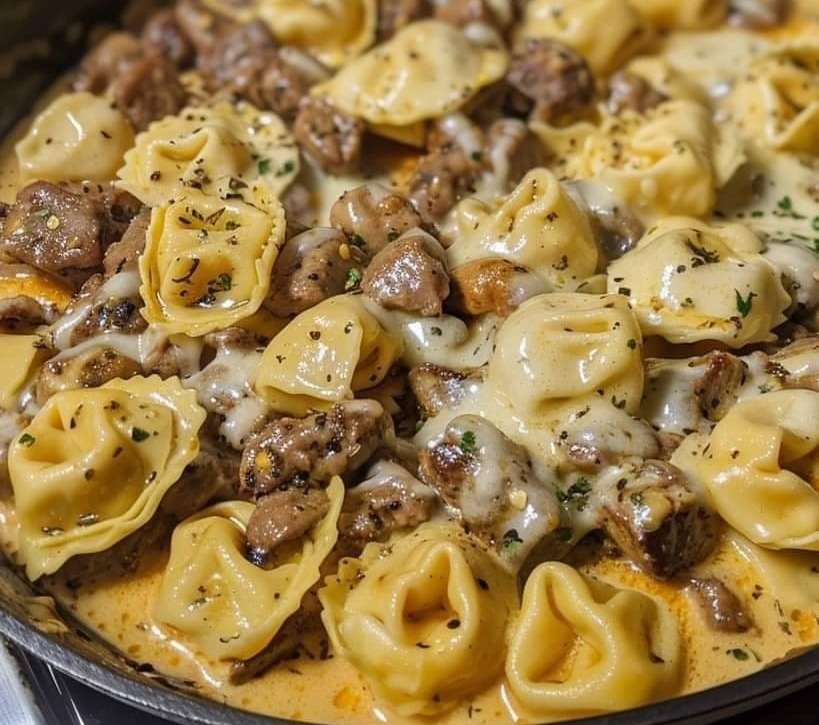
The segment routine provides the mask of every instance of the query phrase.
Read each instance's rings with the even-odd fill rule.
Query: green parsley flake
[[[226,273],[223,273],[217,276],[217,281],[220,286],[222,291],[229,291],[232,287],[232,276]]]
[[[589,495],[592,489],[591,482],[585,477],[579,477],[565,492],[558,488],[556,491],[556,495],[560,503],[575,508],[579,513],[587,507]]]
[[[735,290],[737,310],[743,318],[747,317],[752,308],[752,301],[754,297],[759,296],[753,292],[748,293],[747,299],[743,298],[739,290]]]
[[[275,175],[277,177],[281,177],[291,173],[295,170],[295,165],[293,161],[287,161],[278,169]]]
[[[362,269],[353,266],[348,272],[345,284],[345,290],[348,291],[358,288],[363,276]]]
[[[35,437],[27,433],[22,434],[18,440],[18,444],[27,447],[31,447],[36,441]]]
[[[263,158],[258,161],[258,171],[260,175],[264,175],[269,173],[271,165],[271,160],[268,158]]]
[[[476,437],[473,431],[467,430],[462,434],[459,446],[464,453],[471,454],[476,450]]]
[[[142,442],[148,438],[150,434],[145,430],[138,427],[133,427],[131,432],[131,436],[132,440],[138,443]]]
[[[749,659],[749,655],[744,649],[738,648],[735,648],[727,650],[727,654],[731,655],[736,659],[740,661],[745,661]]]

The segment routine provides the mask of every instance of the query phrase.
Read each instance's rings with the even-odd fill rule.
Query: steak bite
[[[362,121],[339,110],[324,99],[307,96],[301,102],[293,127],[293,135],[301,147],[322,169],[331,174],[340,175],[354,171],[359,166],[364,132],[364,125]]]
[[[361,288],[365,294],[385,309],[415,312],[425,317],[441,315],[443,301],[450,293],[449,277],[447,273],[445,252],[438,242],[431,236],[420,230],[416,230],[387,245],[375,255],[364,273]]]
[[[352,400],[334,405],[328,412],[317,413],[303,418],[284,417],[269,423],[251,438],[242,454],[239,487],[240,494],[259,497],[279,489],[295,485],[324,485],[334,476],[353,472],[362,467],[382,444],[392,426],[392,421],[379,403],[373,400]]]
[[[408,378],[411,389],[417,401],[421,413],[424,418],[434,417],[446,408],[451,408],[457,405],[478,388],[483,383],[483,374],[480,370],[469,373],[460,372],[430,363],[423,363],[409,370]]]
[[[450,274],[453,291],[447,303],[448,307],[460,314],[471,315],[493,313],[507,318],[516,308],[530,297],[551,291],[549,285],[543,278],[527,269],[500,258],[483,258],[467,262],[453,269]]]

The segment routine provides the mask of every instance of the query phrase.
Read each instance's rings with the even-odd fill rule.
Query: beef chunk
[[[396,530],[415,527],[429,519],[436,502],[435,492],[418,480],[404,468],[394,462],[383,460],[372,466],[365,481],[348,491],[339,521],[339,532],[345,551],[357,552],[368,542],[377,540],[384,541]]]
[[[41,324],[51,324],[57,320],[60,314],[58,308],[52,303],[47,303],[22,295],[18,295],[10,298],[0,299],[0,330],[12,332],[24,332],[31,331]]]
[[[485,157],[491,167],[495,188],[502,192],[511,192],[530,169],[547,165],[547,155],[543,145],[522,120],[511,118],[502,118],[493,122],[489,128],[485,145]]]
[[[610,113],[619,114],[628,109],[642,114],[665,101],[667,97],[656,89],[644,78],[628,71],[618,71],[609,79],[609,92],[607,103]]]
[[[34,182],[21,190],[14,205],[11,209],[0,242],[0,252],[15,260],[23,261],[46,272],[61,273],[71,269],[89,270],[101,266],[104,250],[121,235],[121,227],[111,217],[103,199],[90,194],[74,193],[63,187],[46,182]]]
[[[378,14],[377,37],[379,42],[389,39],[399,30],[414,21],[422,18],[430,13],[429,0],[379,0],[378,5]]]
[[[493,11],[489,3],[485,0],[437,0],[434,4],[434,18],[459,26],[465,26],[474,22],[479,22],[497,26],[501,25],[500,20]]]
[[[487,543],[503,565],[513,571],[517,571],[536,547],[540,549],[548,538],[561,526],[561,511],[552,487],[537,475],[525,450],[510,440],[489,422],[479,416],[465,415],[456,417],[447,427],[441,442],[419,452],[419,470],[423,481],[436,490],[448,505],[459,512],[464,524]]]
[[[285,417],[271,422],[251,438],[243,452],[240,476],[240,492],[259,497],[282,487],[305,482],[320,484],[328,482],[333,476],[355,471],[362,466],[379,447],[391,425],[391,420],[378,402],[371,400],[353,400],[334,405],[329,412],[315,414],[301,419]]]
[[[476,391],[483,381],[483,374],[479,371],[468,373],[460,372],[436,365],[432,363],[423,363],[409,370],[408,378],[411,389],[416,398],[422,415],[426,418],[434,417],[444,409],[454,407],[464,400],[467,395]]]
[[[353,275],[355,279],[360,279],[360,270],[366,265],[366,258],[360,250],[348,244],[345,236],[334,229],[317,227],[296,236],[289,240],[282,249],[275,263],[270,291],[265,304],[266,309],[279,317],[288,317],[299,313],[334,295],[341,294],[352,284],[351,270],[359,270],[359,274]]]
[[[735,633],[741,633],[746,631],[750,628],[752,623],[739,598],[721,580],[714,578],[693,578],[688,588],[693,593],[710,628],[718,632]]]
[[[160,55],[148,55],[127,65],[112,83],[111,92],[120,111],[127,116],[134,128],[141,131],[146,129],[151,122],[175,114],[183,108],[187,100],[187,94],[178,77],[176,67],[168,60]]]
[[[374,256],[363,277],[361,287],[365,294],[385,308],[416,312],[424,316],[433,316],[441,314],[443,301],[449,294],[449,279],[445,265],[445,254],[436,239],[419,230],[407,234],[386,246]]]
[[[593,101],[595,84],[593,74],[585,59],[570,47],[552,39],[542,38],[528,40],[512,54],[506,80],[512,90],[510,97],[510,105],[519,115],[529,114],[530,119],[546,122],[553,122],[563,116],[577,112]]]
[[[338,110],[326,100],[307,96],[303,99],[294,123],[293,132],[295,138],[301,147],[321,168],[330,173],[340,175],[354,170],[359,166],[364,130],[363,122]]]
[[[655,577],[669,578],[682,569],[702,561],[713,550],[718,534],[718,517],[699,496],[684,473],[669,463],[657,460],[648,460],[639,465],[628,465],[608,475],[608,493],[604,495],[603,528],[623,553],[637,565]]]
[[[621,257],[635,247],[645,230],[641,222],[629,210],[619,207],[611,208],[598,208],[592,207],[589,211],[589,218],[600,248],[606,259],[610,261]]]
[[[372,182],[344,192],[333,205],[330,211],[330,222],[332,226],[346,234],[353,244],[360,247],[370,255],[377,254],[386,245],[411,229],[423,227],[423,221],[418,213],[406,197],[380,184]]]
[[[462,264],[451,271],[452,294],[447,303],[449,307],[459,314],[478,315],[490,312],[504,317],[508,316],[521,304],[532,296],[550,291],[548,284],[538,275],[525,268],[499,258],[483,258]]]
[[[136,270],[138,259],[143,252],[145,247],[147,234],[150,222],[151,212],[146,206],[131,222],[120,240],[110,245],[106,251],[103,261],[104,277],[109,278],[121,272]]]
[[[263,564],[272,551],[281,544],[299,539],[327,514],[330,504],[329,498],[323,489],[315,489],[287,488],[289,489],[275,491],[260,498],[248,521],[246,536],[251,558],[255,562]]]
[[[173,10],[165,9],[157,12],[151,16],[142,31],[141,39],[142,45],[148,55],[160,55],[179,68],[186,68],[193,63],[195,52],[194,46],[183,30]]]
[[[90,348],[71,359],[51,360],[45,363],[38,374],[35,386],[36,399],[41,406],[56,392],[81,388],[96,388],[116,378],[127,379],[141,373],[140,364],[108,347],[101,345]]]
[[[101,94],[106,90],[113,80],[120,76],[128,66],[142,57],[143,49],[139,41],[134,35],[124,32],[117,32],[109,35],[87,55],[80,66],[78,74],[73,83],[73,90],[78,91],[85,91],[96,94]]]
[[[729,4],[730,9],[729,22],[740,27],[755,29],[764,29],[777,27],[786,21],[792,4],[790,0],[731,0]]]

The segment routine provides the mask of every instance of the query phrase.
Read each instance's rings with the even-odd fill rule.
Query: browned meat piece
[[[489,544],[501,563],[512,571],[517,571],[536,547],[540,550],[545,544],[544,540],[555,535],[553,555],[562,549],[560,535],[555,533],[561,523],[561,509],[551,486],[538,478],[524,449],[510,440],[487,420],[475,415],[461,415],[450,422],[441,441],[419,453],[419,469],[422,480],[436,490],[448,505],[459,511],[463,524]]]
[[[339,535],[344,540],[345,550],[358,551],[369,541],[386,540],[394,531],[406,528],[414,528],[430,518],[437,499],[434,491],[419,481],[405,469],[396,463],[384,460],[377,463],[370,469],[366,480],[348,491],[339,521]]]
[[[315,414],[301,419],[285,417],[271,422],[249,441],[243,452],[240,476],[240,492],[260,497],[277,489],[297,483],[326,483],[333,476],[354,471],[361,467],[380,446],[391,425],[391,420],[378,402],[371,400],[354,400],[334,405],[329,412]]]
[[[407,234],[386,246],[375,255],[364,273],[361,288],[365,294],[386,309],[396,309],[418,313],[423,316],[441,315],[443,301],[449,294],[450,288],[444,251],[435,239],[419,230]]]
[[[347,235],[353,244],[360,247],[371,256],[377,253],[386,245],[411,229],[424,227],[423,220],[407,198],[387,187],[377,183],[371,182],[344,192],[333,205],[330,211],[330,224]]]
[[[589,217],[599,245],[605,257],[610,261],[621,257],[635,247],[645,230],[644,226],[629,210],[618,207],[612,209],[591,207]]]
[[[379,42],[389,39],[399,30],[412,22],[428,15],[430,11],[428,0],[379,0],[378,5],[378,17],[377,38]]]
[[[468,155],[463,148],[454,141],[446,141],[431,152],[419,158],[407,185],[407,195],[410,200],[426,223],[433,224],[441,220],[452,207],[463,198],[474,192],[477,179],[484,166],[482,154]]]
[[[499,20],[486,0],[437,0],[434,4],[434,16],[438,19],[459,26],[464,26],[474,22],[481,22],[493,25],[500,26]]]
[[[146,206],[132,221],[119,241],[112,244],[107,249],[103,259],[104,275],[106,279],[123,271],[135,270],[138,259],[145,247],[147,233],[150,222],[151,210]]]
[[[189,66],[193,63],[195,52],[193,45],[183,30],[173,10],[165,9],[157,12],[149,18],[142,31],[141,39],[142,45],[148,55],[159,54],[179,68],[184,68]]]
[[[481,371],[466,373],[460,372],[436,365],[432,363],[423,363],[409,370],[408,377],[409,383],[424,418],[434,417],[444,409],[456,406],[469,394],[476,391],[484,379]]]
[[[510,118],[504,118],[494,121],[488,130],[485,153],[487,162],[491,165],[496,187],[503,191],[511,192],[530,169],[547,165],[547,155],[543,145],[522,120]]]
[[[656,89],[644,78],[628,71],[617,71],[609,80],[609,92],[607,103],[610,113],[619,114],[628,109],[639,113],[644,113],[648,110],[655,107],[667,99],[665,95]]]
[[[187,94],[178,77],[177,69],[170,61],[159,55],[148,55],[126,66],[112,83],[111,91],[117,106],[122,113],[127,116],[134,128],[140,131],[146,129],[151,122],[176,113],[183,108],[187,100]]]
[[[80,66],[78,74],[73,84],[74,91],[85,91],[97,94],[103,93],[111,83],[115,79],[130,65],[142,57],[143,49],[139,41],[134,35],[124,32],[117,32],[109,35],[87,55]]]
[[[704,415],[711,421],[718,421],[722,419],[736,402],[739,388],[745,381],[747,370],[747,366],[738,358],[732,354],[720,351],[714,351],[706,355],[703,361],[705,365],[703,373],[696,386],[694,391],[700,403],[700,407]]]
[[[609,489],[603,496],[603,528],[623,553],[637,565],[655,577],[666,578],[705,559],[714,547],[718,535],[719,519],[698,495],[682,471],[669,463],[657,460],[647,460],[639,466],[625,466],[610,476]]]
[[[236,25],[234,22],[225,16],[211,11],[199,0],[180,0],[172,5],[176,19],[182,31],[195,47],[197,54],[206,53],[221,35]]]
[[[360,279],[360,272],[366,264],[366,258],[362,251],[347,243],[346,236],[333,229],[317,227],[291,238],[282,249],[275,263],[270,291],[264,307],[278,317],[287,317],[295,315],[334,295],[341,294],[351,285],[352,281]],[[359,270],[355,275],[352,270]]]
[[[304,151],[311,156],[322,169],[333,174],[341,174],[355,170],[359,164],[364,131],[363,122],[336,109],[327,100],[307,96],[302,101],[293,128],[294,137]]]
[[[101,345],[89,349],[70,359],[52,360],[45,363],[38,373],[35,388],[37,402],[42,405],[56,392],[81,388],[96,388],[115,378],[127,379],[141,373],[139,363],[107,347]]]
[[[462,264],[451,271],[452,294],[446,304],[459,314],[478,315],[490,312],[505,317],[509,316],[517,307],[532,296],[550,291],[548,284],[538,275],[525,268],[499,258],[483,258]]]
[[[51,324],[60,316],[59,310],[52,304],[43,304],[37,300],[23,295],[13,297],[0,300],[0,330],[15,332],[23,332],[30,331],[42,324]]]
[[[676,433],[663,431],[656,431],[655,434],[658,444],[658,452],[657,456],[659,460],[668,461],[684,439],[684,436]]]
[[[729,22],[740,27],[759,29],[772,28],[784,24],[787,19],[791,6],[791,0],[732,0],[729,4],[730,9]]]
[[[819,335],[814,333],[801,338],[781,349],[771,356],[765,367],[767,373],[775,378],[786,387],[806,388],[819,392]],[[806,360],[810,360],[812,364],[805,365]]]
[[[45,182],[34,182],[21,190],[14,205],[11,209],[0,242],[0,253],[51,273],[61,273],[71,269],[89,270],[100,266],[105,248],[121,235],[120,227],[112,221],[102,199],[91,194],[73,193],[66,188]]]
[[[741,633],[750,629],[752,623],[739,598],[721,580],[714,578],[707,578],[703,579],[693,578],[688,588],[695,596],[708,625],[715,631],[730,633]]]
[[[140,302],[138,298],[110,298],[105,301],[94,304],[82,321],[73,331],[70,338],[70,345],[76,345],[99,334],[111,332],[137,334],[148,328],[145,320],[139,313]]]
[[[594,96],[595,81],[591,70],[583,56],[571,48],[555,40],[543,38],[528,40],[512,54],[506,80],[512,90],[509,101],[510,105],[519,115],[529,114],[530,120],[553,122],[563,116],[577,112],[590,104]]]
[[[258,564],[263,564],[273,550],[281,544],[299,539],[327,514],[330,504],[329,498],[323,489],[315,489],[290,488],[276,491],[260,498],[256,507],[249,518],[246,534],[251,560]]]

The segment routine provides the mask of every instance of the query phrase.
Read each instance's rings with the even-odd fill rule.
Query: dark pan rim
[[[18,646],[75,679],[124,703],[183,725],[288,725],[294,721],[256,714],[223,705],[215,701],[178,692],[162,686],[152,686],[94,661],[71,646],[41,632],[30,623],[0,609],[0,633]],[[795,692],[819,681],[819,646],[800,655],[743,678],[705,690],[619,713],[573,720],[578,725],[704,725],[722,718],[742,713]]]

